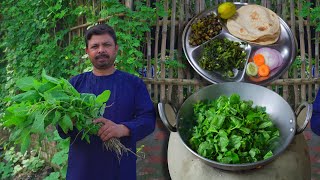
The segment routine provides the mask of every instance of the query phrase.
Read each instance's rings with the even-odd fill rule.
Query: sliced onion
[[[281,53],[275,49],[272,49],[278,56],[279,61],[278,66],[278,67],[282,65],[283,61],[283,59]]]
[[[255,54],[262,54],[264,56],[265,60],[265,64],[269,66],[270,70],[272,70],[278,67],[282,64],[283,60],[282,56],[281,55],[277,50],[265,47],[263,48],[261,48],[256,51]]]

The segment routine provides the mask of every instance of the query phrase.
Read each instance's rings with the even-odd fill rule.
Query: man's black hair
[[[94,26],[93,26],[88,29],[85,34],[85,39],[86,47],[88,47],[88,42],[91,38],[94,35],[98,35],[109,34],[113,39],[115,43],[116,44],[117,44],[117,40],[116,35],[114,29],[110,26],[106,24],[99,24]]]

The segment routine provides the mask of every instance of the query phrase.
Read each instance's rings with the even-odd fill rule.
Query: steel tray
[[[273,44],[267,45],[260,45],[248,42],[247,41],[248,45],[244,49],[247,53],[247,57],[246,64],[248,63],[250,57],[253,56],[253,53],[260,48],[265,47],[272,48],[278,50],[281,54],[283,58],[283,62],[281,66],[271,71],[269,77],[260,77],[256,78],[247,76],[245,72],[246,65],[242,70],[235,70],[235,76],[231,78],[223,76],[217,72],[205,70],[199,66],[198,62],[201,57],[202,46],[205,42],[198,46],[190,46],[188,39],[191,33],[191,25],[196,22],[197,19],[207,16],[212,13],[215,13],[217,16],[217,7],[213,7],[206,10],[200,13],[194,17],[189,21],[184,29],[183,34],[182,42],[185,55],[188,61],[197,73],[210,82],[216,84],[216,83],[231,82],[246,82],[261,85],[266,85],[279,78],[286,72],[295,59],[297,46],[296,40],[291,31],[288,25],[279,17],[281,30],[279,40]],[[228,30],[224,23],[221,20],[222,25],[222,29],[220,33],[208,41],[218,38],[228,38],[229,40],[241,42],[246,42],[232,35]],[[249,5],[246,3],[234,3],[238,9],[242,6]]]

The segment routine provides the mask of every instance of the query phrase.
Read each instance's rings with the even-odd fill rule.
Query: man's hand
[[[106,141],[114,137],[121,138],[119,137],[129,136],[130,134],[130,130],[125,126],[121,124],[117,124],[110,120],[101,117],[101,118],[96,119],[95,118],[94,123],[101,123],[102,125],[97,134],[101,139],[102,141]]]

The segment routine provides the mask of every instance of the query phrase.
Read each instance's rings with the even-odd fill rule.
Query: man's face
[[[113,66],[114,62],[115,61],[118,49],[118,45],[116,45],[114,41],[110,35],[108,34],[104,34],[102,35],[93,35],[89,41],[88,42],[88,47],[86,48],[86,52],[88,55],[91,62],[96,69],[103,70],[107,69]]]

